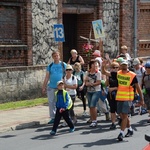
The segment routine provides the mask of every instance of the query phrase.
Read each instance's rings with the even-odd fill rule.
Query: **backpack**
[[[83,83],[83,71],[81,71],[80,76]],[[73,71],[73,75],[75,75],[75,71]]]
[[[146,70],[143,74],[142,81],[142,89],[144,86],[144,77],[146,76],[145,72],[146,74]]]
[[[63,72],[63,78],[65,75],[65,66],[64,62],[61,61],[62,68]],[[54,63],[52,62],[53,63],[49,64],[49,73],[51,70],[51,68]]]
[[[143,65],[140,69],[141,74],[144,74],[143,69],[144,68]],[[133,68],[131,70],[131,68],[128,70],[135,72]]]
[[[73,74],[72,77],[72,82],[74,80],[75,76]],[[64,80],[65,75],[63,78]]]
[[[72,82],[74,79],[74,75],[72,75]]]
[[[143,73],[143,67],[140,68],[141,74],[144,74],[146,72],[144,71]]]

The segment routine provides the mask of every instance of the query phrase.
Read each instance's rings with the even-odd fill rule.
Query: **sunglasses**
[[[114,69],[118,69],[120,67],[111,67]]]
[[[72,71],[72,69],[66,69],[66,71]]]
[[[146,69],[150,69],[150,67],[145,67]]]

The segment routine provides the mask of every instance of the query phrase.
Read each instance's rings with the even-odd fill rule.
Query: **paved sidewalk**
[[[48,106],[34,106],[36,107],[25,108],[14,110],[4,111],[0,111],[0,133],[8,131],[23,129],[29,127],[36,125],[45,124],[49,121],[49,110]],[[81,115],[83,111],[82,103],[81,100],[77,99],[75,103],[75,107],[74,108],[75,112],[77,115]]]

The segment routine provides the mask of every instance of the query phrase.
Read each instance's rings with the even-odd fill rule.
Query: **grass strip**
[[[9,110],[23,108],[27,107],[31,107],[40,105],[44,105],[48,103],[48,99],[46,98],[37,98],[39,99],[28,100],[24,100],[13,102],[4,103],[0,104],[0,110]]]

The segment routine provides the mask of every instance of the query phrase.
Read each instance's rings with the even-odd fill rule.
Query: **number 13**
[[[63,28],[57,27],[59,28],[55,28],[54,33],[55,31],[56,37],[57,38],[63,38],[64,36]]]

